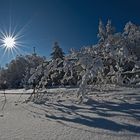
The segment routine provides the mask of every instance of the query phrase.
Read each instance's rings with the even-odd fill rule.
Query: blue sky
[[[8,31],[9,29],[9,25],[11,25],[11,30],[12,32],[16,26],[16,32],[22,29],[21,35],[25,35],[18,40],[24,45],[20,46],[19,45],[20,51],[18,54],[28,54],[32,53],[33,47],[36,47],[38,55],[43,55],[49,57],[52,49],[53,42],[58,41],[63,50],[67,53],[70,48],[74,48],[78,49],[83,46],[95,44],[97,41],[98,22],[100,17],[105,23],[109,19],[111,19],[113,24],[117,29],[117,31],[122,31],[123,28],[126,22],[131,21],[137,24],[140,24],[140,7],[139,9],[140,1],[138,0],[0,0],[0,29]],[[7,53],[3,56],[4,49],[0,48],[0,64],[3,65],[11,60],[13,56],[11,53]],[[16,54],[14,52],[14,57]]]

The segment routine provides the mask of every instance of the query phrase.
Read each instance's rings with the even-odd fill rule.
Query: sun
[[[22,41],[23,37],[22,39],[23,36],[22,29],[18,30],[15,29],[17,28],[13,28],[13,30],[11,30],[11,28],[7,30],[5,29],[0,29],[0,49],[1,49],[5,50],[3,51],[3,55],[0,57],[2,57],[7,53],[8,53],[8,57],[11,53],[13,57],[17,55],[21,54],[21,50],[22,52],[21,47],[25,46],[24,45],[24,42]]]
[[[16,46],[16,42],[14,37],[10,36],[6,37],[3,39],[4,46],[10,49],[11,48],[15,47]]]

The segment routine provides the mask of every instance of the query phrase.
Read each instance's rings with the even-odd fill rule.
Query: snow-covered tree
[[[39,56],[28,55],[24,56],[22,55],[18,55],[20,56],[16,56],[16,58],[12,60],[11,61],[7,66],[7,67],[0,70],[0,83],[3,83],[3,81],[6,81],[8,86],[8,88],[20,88],[26,86],[24,85],[28,85],[28,80],[31,75],[30,70],[31,72],[31,68],[36,69],[38,65],[40,65],[44,60],[44,58]]]
[[[112,35],[114,34],[115,30],[115,29],[112,25],[111,20],[108,20],[106,26],[106,32],[107,36]]]
[[[126,43],[127,46],[132,54],[136,55],[139,60],[140,58],[140,26],[136,25],[131,22],[129,22],[125,25],[123,35],[125,39]]]
[[[98,33],[98,37],[101,39],[99,41],[101,42],[105,40],[106,38],[106,32],[105,28],[101,19],[99,21]]]

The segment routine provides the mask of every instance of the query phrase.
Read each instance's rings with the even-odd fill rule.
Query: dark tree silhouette
[[[63,59],[64,57],[64,53],[62,49],[62,47],[61,49],[58,43],[59,42],[55,42],[53,48],[53,52],[51,54],[53,60],[56,60],[58,58]]]

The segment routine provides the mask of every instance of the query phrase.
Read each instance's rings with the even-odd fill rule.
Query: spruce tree
[[[51,54],[53,60],[55,60],[59,58],[63,60],[64,56],[64,51],[63,53],[62,47],[61,49],[58,43],[59,42],[55,42],[53,48],[53,52]]]

